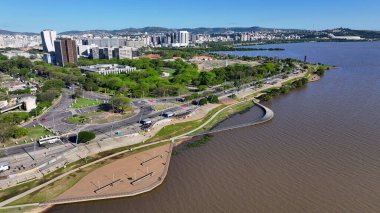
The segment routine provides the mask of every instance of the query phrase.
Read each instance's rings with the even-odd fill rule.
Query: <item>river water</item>
[[[283,47],[286,51],[274,52],[233,52],[240,55],[263,55],[303,59],[306,54],[309,61],[335,65],[339,68],[327,72],[320,81],[308,84],[306,87],[276,98],[265,104],[274,111],[275,117],[271,122],[261,125],[215,134],[210,142],[198,148],[192,148],[173,156],[167,178],[161,186],[149,193],[129,198],[55,206],[48,212],[229,212],[380,212],[380,42],[361,42],[359,43],[309,43],[270,45],[269,47]],[[260,113],[253,109],[243,114],[234,116],[220,125],[228,125],[257,118]]]

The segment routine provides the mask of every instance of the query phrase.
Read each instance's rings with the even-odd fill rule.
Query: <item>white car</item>
[[[9,163],[7,162],[1,162],[0,165],[0,172],[6,171],[10,169]]]

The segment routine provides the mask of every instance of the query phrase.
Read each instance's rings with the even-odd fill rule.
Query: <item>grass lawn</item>
[[[95,106],[102,104],[103,102],[99,100],[91,99],[81,98],[77,98],[75,102],[71,107],[72,108],[82,108],[86,107]]]
[[[217,124],[222,121],[223,121],[233,114],[243,111],[254,106],[254,105],[253,101],[246,101],[230,107],[229,107],[220,113],[211,121],[201,129],[197,131],[196,132],[196,133],[200,133],[210,129]]]
[[[37,126],[35,127],[28,128],[28,133],[27,137],[30,138],[37,139],[41,136],[43,136],[51,134],[53,134],[44,128],[40,126]]]
[[[211,111],[203,118],[198,120],[181,123],[169,125],[162,128],[154,137],[150,138],[147,142],[151,142],[158,141],[171,138],[185,133],[190,131],[198,127],[208,120],[217,112],[227,106],[223,105],[216,108]],[[209,123],[201,129],[194,133],[200,133],[210,129],[219,122],[220,122],[226,119],[231,115],[235,113],[240,112],[255,105],[252,101],[246,101],[233,106],[227,108],[220,113]]]
[[[6,209],[0,209],[0,213],[17,213],[34,212],[39,212],[39,211],[44,209],[44,207],[36,207],[33,206],[29,207],[18,207]]]
[[[15,196],[32,188],[48,181],[72,169],[76,168],[85,164],[84,160],[80,160],[73,163],[67,165],[66,168],[61,168],[49,174],[44,176],[42,179],[34,180],[17,185],[3,190],[0,190],[0,201],[3,201]]]
[[[28,130],[28,134],[25,136],[21,138],[16,139],[12,139],[6,142],[5,143],[7,147],[17,145],[16,142],[19,144],[24,143],[26,139],[27,143],[30,143],[37,140],[42,136],[51,135],[55,135],[41,126],[37,126],[35,127],[27,128]],[[31,140],[32,138],[33,140],[33,141]]]
[[[74,116],[68,117],[66,120],[67,123],[74,124],[83,124],[88,122],[88,118],[86,116],[80,115],[79,116],[75,115]]]
[[[11,205],[16,205],[30,203],[38,203],[47,201],[52,199],[58,196],[73,186],[81,179],[91,172],[92,171],[98,168],[104,164],[105,163],[98,163],[80,170],[65,177],[57,181],[50,184],[42,189],[32,193],[10,204]]]
[[[167,139],[183,134],[192,130],[200,126],[201,125],[216,113],[216,112],[225,107],[225,105],[222,105],[210,111],[204,118],[193,121],[190,121],[171,125],[163,127],[154,137],[150,138],[147,142],[153,142]]]

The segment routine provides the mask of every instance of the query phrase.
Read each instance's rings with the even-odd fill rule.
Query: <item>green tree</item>
[[[268,101],[272,99],[272,96],[269,94],[265,94],[261,96],[260,99],[260,100],[264,101]]]
[[[37,99],[39,102],[43,102],[47,101],[48,102],[52,102],[55,98],[59,96],[59,92],[57,90],[51,89],[50,90],[44,91],[37,94]]]
[[[26,121],[29,117],[29,113],[25,112],[11,112],[9,113],[1,114],[0,117],[0,123],[6,123],[4,124],[14,125],[19,124],[24,121]]]
[[[77,141],[79,143],[86,143],[94,139],[97,136],[94,133],[86,131],[82,131],[78,133],[77,138],[78,136]]]
[[[315,74],[317,74],[319,76],[323,76],[325,72],[324,68],[323,67],[320,67],[316,70]]]
[[[19,138],[20,138],[27,135],[28,134],[28,130],[25,128],[20,127],[16,126],[13,126],[8,129],[8,136],[16,139]]]
[[[203,85],[213,85],[214,81],[215,77],[216,79],[216,74],[213,72],[201,72],[199,76],[200,84]]]
[[[282,86],[280,90],[282,94],[288,94],[290,90],[289,87],[285,86],[283,86],[283,88]]]
[[[75,99],[83,96],[83,93],[81,89],[75,89],[74,94],[72,96],[73,99]]]
[[[208,102],[207,98],[203,98],[199,101],[199,105],[200,105],[203,106],[201,105],[206,105]]]
[[[8,57],[0,53],[0,60],[8,60]]]
[[[42,88],[43,91],[48,91],[46,90],[54,89],[60,91],[65,85],[64,81],[60,79],[51,79],[53,80],[48,80],[44,82],[44,84]]]
[[[219,103],[219,101],[218,96],[214,95],[212,95],[207,98],[207,99],[209,103]]]
[[[131,101],[130,99],[126,97],[121,95],[116,95],[118,96],[113,96],[110,100],[110,102],[112,106],[115,110],[119,112],[123,112],[131,107],[130,106]]]

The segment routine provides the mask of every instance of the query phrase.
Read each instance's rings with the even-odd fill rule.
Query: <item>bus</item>
[[[48,144],[52,144],[57,142],[61,142],[61,140],[59,136],[51,136],[43,138],[42,138],[38,140],[39,145]]]

